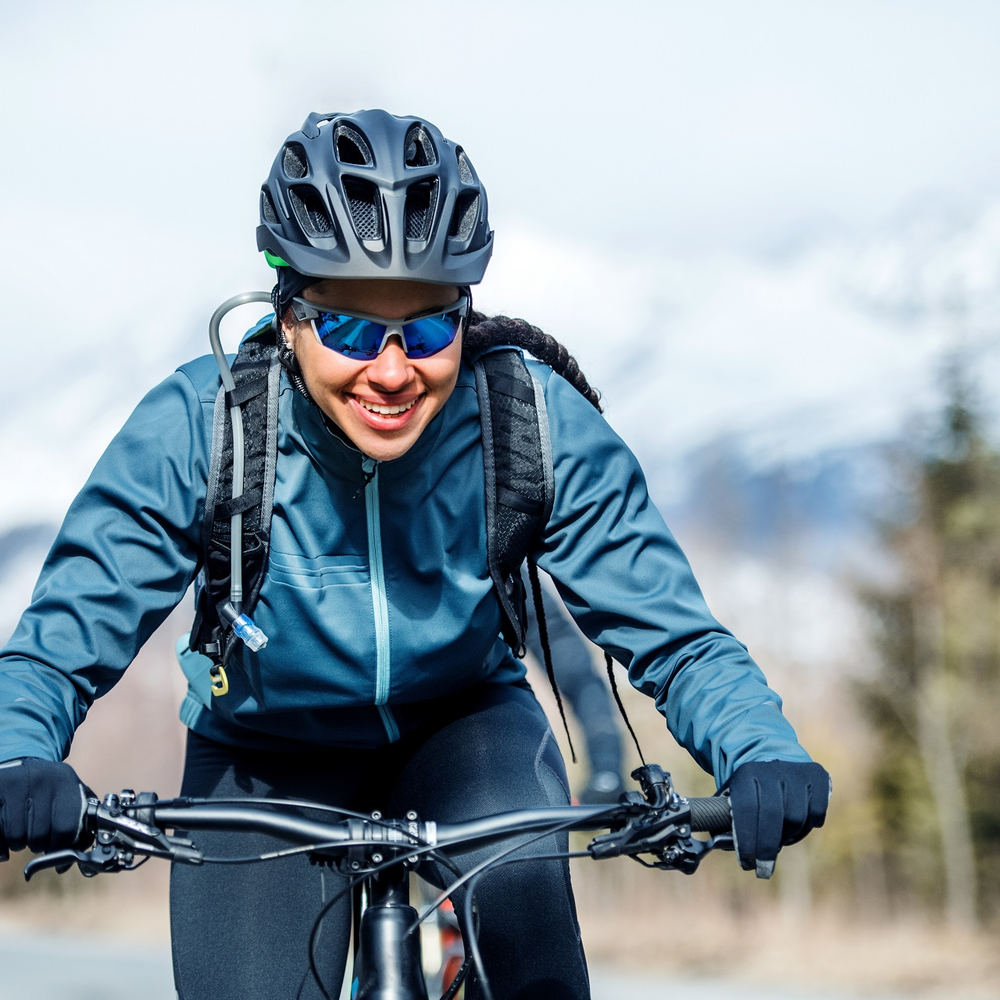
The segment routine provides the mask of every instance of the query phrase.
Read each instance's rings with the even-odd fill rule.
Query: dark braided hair
[[[559,341],[523,320],[504,316],[487,317],[473,309],[469,314],[468,325],[463,336],[463,351],[468,361],[486,348],[502,344],[522,348],[547,365],[573,385],[599,412],[603,412],[598,391],[591,387],[575,359]]]

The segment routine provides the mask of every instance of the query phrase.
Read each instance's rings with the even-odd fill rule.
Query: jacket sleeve
[[[535,376],[544,382],[555,477],[554,503],[537,561],[553,578],[566,605],[584,633],[627,668],[631,685],[652,697],[673,735],[721,785],[742,762],[776,759],[810,761],[781,710],[781,702],[744,646],[712,617],[686,559],[648,495],[644,477],[635,457],[590,403],[562,378],[539,366]]]
[[[29,606],[0,657],[0,762],[25,755],[60,761],[68,752],[71,738],[94,700],[112,688],[150,635],[184,596],[197,570],[208,465],[205,406],[187,375],[177,371],[143,399],[106,451],[70,508],[44,565]]]

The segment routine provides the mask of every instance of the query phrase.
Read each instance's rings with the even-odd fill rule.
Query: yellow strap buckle
[[[220,664],[216,664],[210,669],[212,695],[215,697],[223,696],[227,694],[229,690],[229,684],[227,674],[225,668]]]

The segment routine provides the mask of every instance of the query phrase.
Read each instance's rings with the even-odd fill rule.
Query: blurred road
[[[5,1000],[136,1000],[175,1000],[169,953],[164,949],[122,947],[120,943],[53,937],[29,936],[4,932],[0,938],[0,999]],[[799,992],[760,987],[748,987],[723,980],[683,980],[646,977],[603,968],[593,970],[593,1000],[777,1000],[849,1000],[848,996],[822,992]]]
[[[124,946],[119,942],[64,937],[14,934],[4,931],[0,937],[0,999],[5,1000],[135,1000],[138,996],[148,1000],[175,1000],[169,952],[164,949]]]

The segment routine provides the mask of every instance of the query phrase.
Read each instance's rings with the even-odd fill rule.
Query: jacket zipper
[[[387,601],[381,539],[378,461],[364,456],[362,463],[362,469],[366,479],[365,496],[369,562],[376,642],[376,660],[375,703],[390,741],[395,742],[399,737],[399,730],[387,702],[389,697],[391,682],[391,651]]]

